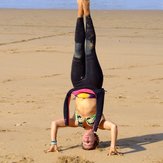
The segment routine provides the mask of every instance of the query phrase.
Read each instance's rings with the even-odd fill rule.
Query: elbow
[[[52,121],[51,124],[51,128],[55,128],[54,127],[56,128],[58,126],[56,121]]]
[[[118,126],[116,124],[112,124],[111,130],[112,129],[114,131],[118,131]]]

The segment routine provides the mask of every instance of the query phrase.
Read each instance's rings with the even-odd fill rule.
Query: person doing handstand
[[[103,73],[101,68],[97,57],[95,48],[96,42],[96,36],[95,31],[91,17],[90,12],[90,4],[89,0],[78,0],[78,15],[76,24],[75,37],[75,50],[72,63],[71,78],[74,88],[69,91],[66,96],[64,104],[64,118],[56,120],[51,123],[51,145],[47,151],[48,152],[53,152],[58,151],[57,142],[57,134],[58,128],[68,126],[73,127],[77,127],[79,126],[84,128],[85,132],[82,138],[82,148],[86,150],[90,150],[96,148],[99,142],[99,138],[96,133],[97,129],[107,130],[111,130],[111,144],[108,153],[110,155],[116,155],[120,154],[116,148],[116,143],[118,131],[117,125],[110,121],[106,120],[103,114],[103,110],[104,96],[105,92],[102,87],[103,81]],[[75,95],[75,112],[74,114],[70,119],[69,114],[69,104],[71,95]],[[83,16],[85,16],[86,24],[86,30],[84,24],[84,20]]]

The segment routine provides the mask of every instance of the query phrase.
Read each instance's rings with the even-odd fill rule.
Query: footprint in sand
[[[163,163],[163,159],[157,161],[153,161],[153,163]]]
[[[62,156],[58,158],[57,163],[94,163],[94,162],[87,160],[85,160],[78,156]]]
[[[149,127],[154,127],[152,128],[160,127],[160,125],[158,124],[153,124],[149,125]]]
[[[2,83],[6,83],[11,82],[14,80],[12,79],[5,79],[7,80],[3,80]]]
[[[124,126],[123,124],[118,126],[122,127],[130,127],[130,125],[125,125]]]
[[[12,154],[7,154],[9,155],[5,155],[1,156],[0,154],[0,162],[3,163],[10,163],[8,162],[17,163],[33,163],[34,161],[32,158],[24,156]]]
[[[49,78],[61,75],[62,74],[50,74],[52,75],[46,75],[40,77],[42,78]]]
[[[12,130],[6,129],[0,129],[0,133],[12,132]]]
[[[110,78],[108,79],[114,78],[118,78],[120,76],[114,75],[104,75],[105,78]]]
[[[145,127],[154,128],[158,128],[162,126],[159,124],[147,124],[143,126]]]
[[[154,95],[149,98],[155,100],[160,99],[159,96],[156,96]]]
[[[20,127],[18,126],[23,126],[28,122],[23,122],[21,123],[17,123],[13,126]]]
[[[120,96],[117,96],[114,98],[119,99],[124,99],[128,98],[122,95],[118,95]]]
[[[154,78],[149,81],[158,81],[163,80],[163,78]]]

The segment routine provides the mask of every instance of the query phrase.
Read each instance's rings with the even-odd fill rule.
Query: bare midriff
[[[80,115],[85,118],[90,116],[94,114],[96,114],[96,98],[80,98],[76,97],[75,100],[76,112]]]

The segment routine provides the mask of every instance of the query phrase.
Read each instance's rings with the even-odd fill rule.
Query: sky
[[[151,10],[149,9],[156,10],[163,10],[163,0],[91,0],[91,8],[93,9],[117,10],[117,9],[128,10],[142,9]],[[0,0],[0,8],[25,8],[44,9],[54,8],[55,9],[76,9],[76,0]]]

